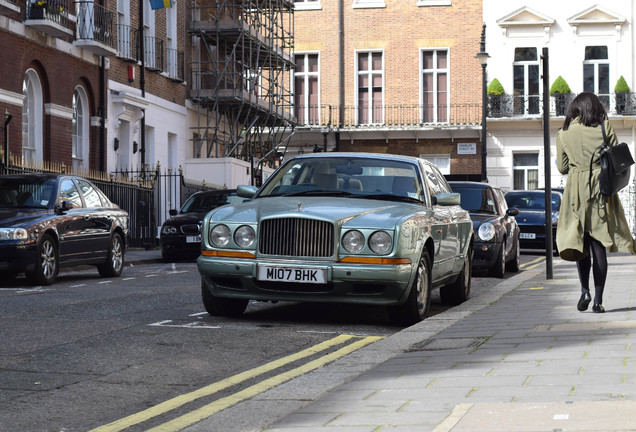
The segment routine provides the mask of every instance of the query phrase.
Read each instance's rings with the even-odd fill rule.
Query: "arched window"
[[[23,104],[22,121],[22,160],[31,164],[43,161],[43,156],[42,145],[43,139],[42,135],[43,127],[43,95],[41,83],[37,73],[32,69],[28,69],[23,82],[23,93],[25,97]]]
[[[89,123],[88,100],[85,90],[81,86],[77,86],[73,94],[72,105],[73,109],[72,128],[72,161],[74,170],[89,170]]]

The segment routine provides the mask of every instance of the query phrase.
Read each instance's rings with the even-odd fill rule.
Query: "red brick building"
[[[299,124],[290,140],[291,152],[307,152],[319,148],[343,151],[365,151],[423,156],[436,162],[445,174],[464,176],[468,174],[479,175],[481,167],[481,67],[475,56],[479,50],[482,27],[482,2],[478,0],[296,0],[294,33],[296,69],[294,75],[295,113]]]

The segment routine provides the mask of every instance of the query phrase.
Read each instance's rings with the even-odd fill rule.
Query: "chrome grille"
[[[283,218],[262,221],[259,230],[259,253],[269,255],[280,255],[296,257],[331,257],[334,252],[334,227],[331,223],[317,220],[294,218]]]
[[[182,225],[180,229],[183,234],[190,235],[198,235],[200,232],[200,226],[197,224],[188,224],[186,225]]]

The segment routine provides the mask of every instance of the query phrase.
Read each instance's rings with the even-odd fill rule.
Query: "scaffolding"
[[[193,140],[195,152],[202,157],[231,157],[251,162],[255,170],[265,166],[275,167],[285,153],[289,137],[294,133],[295,121],[292,110],[293,96],[291,90],[290,71],[293,77],[293,20],[294,2],[287,0],[194,0],[190,34],[193,38],[192,80],[190,99],[197,108],[197,119],[193,128]]]

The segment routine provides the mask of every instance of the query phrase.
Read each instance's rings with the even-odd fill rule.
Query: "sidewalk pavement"
[[[616,432],[636,431],[636,257],[625,254],[608,254],[609,268],[604,297],[605,314],[576,310],[580,287],[575,263],[554,259],[553,279],[545,279],[545,264],[520,273],[495,285],[486,293],[359,350],[329,365],[254,397],[251,403],[269,403],[269,418],[263,419],[263,431],[274,432],[549,432],[561,431]],[[160,251],[129,250],[126,262],[161,261]],[[209,418],[183,431],[209,431]]]
[[[554,259],[553,279],[545,280],[545,266],[525,271],[494,286],[490,292],[364,348],[340,360],[340,370],[354,369],[390,353],[390,357],[371,366],[348,381],[322,394],[264,429],[268,432],[479,432],[636,431],[636,261],[636,257],[623,254],[609,254],[609,269],[604,298],[606,313],[580,312],[576,309],[580,287],[575,263]]]

